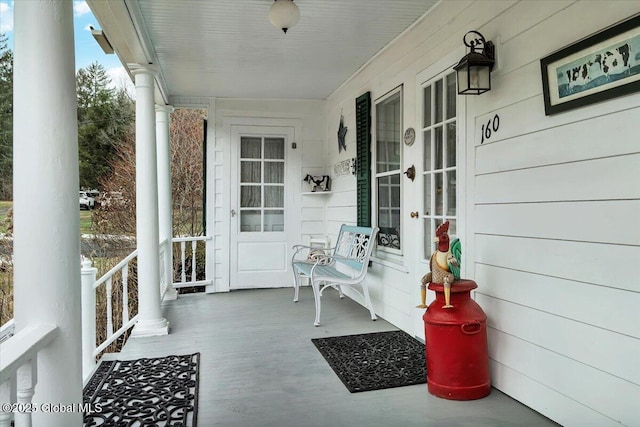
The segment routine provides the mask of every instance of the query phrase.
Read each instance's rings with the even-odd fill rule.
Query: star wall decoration
[[[337,134],[338,136],[338,148],[340,153],[343,149],[346,151],[346,144],[345,139],[348,128],[344,126],[344,118],[342,114],[341,112],[340,122]]]

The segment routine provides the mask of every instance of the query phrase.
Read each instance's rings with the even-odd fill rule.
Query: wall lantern
[[[300,14],[298,7],[292,0],[275,0],[270,9],[268,15],[271,23],[276,27],[281,29],[286,34],[287,30],[297,24]]]
[[[463,41],[466,46],[470,48],[470,52],[461,59],[457,65],[453,67],[457,73],[458,94],[463,95],[478,95],[491,90],[491,81],[490,74],[495,62],[495,45],[490,41],[486,41],[482,34],[476,31],[470,31],[464,36]]]

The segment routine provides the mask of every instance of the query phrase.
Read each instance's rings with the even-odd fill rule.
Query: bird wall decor
[[[430,272],[423,276],[421,282],[421,304],[416,308],[427,308],[426,301],[426,287],[428,283],[444,284],[445,304],[443,308],[454,308],[450,303],[450,292],[452,283],[460,278],[461,252],[461,244],[458,238],[454,239],[451,243],[448,233],[449,227],[449,221],[446,221],[436,228],[434,241],[437,245],[437,249],[433,253],[430,259]]]

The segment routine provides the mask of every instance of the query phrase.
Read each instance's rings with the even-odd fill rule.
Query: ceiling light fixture
[[[271,7],[268,15],[271,23],[276,27],[281,29],[286,34],[288,29],[289,29],[296,25],[300,16],[299,10],[296,4],[291,0],[275,0]]]

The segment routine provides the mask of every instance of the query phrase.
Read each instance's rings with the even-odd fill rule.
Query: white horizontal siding
[[[554,314],[478,293],[476,300],[488,314],[487,326],[508,334],[555,353],[563,355],[575,363],[583,364],[615,376],[622,380],[640,385],[640,365],[637,357],[640,353],[640,340],[626,335],[617,333],[582,322],[568,319],[563,313]],[[571,340],[566,337],[589,337],[581,340]],[[556,293],[553,293],[549,298],[556,298]]]
[[[459,48],[463,34],[477,29],[496,44],[498,63],[492,74],[492,91],[477,97],[465,97],[465,127],[458,132],[459,146],[466,148],[464,189],[468,247],[463,248],[465,268],[479,285],[476,298],[488,315],[492,383],[501,390],[566,426],[640,425],[640,413],[636,402],[640,400],[640,282],[636,269],[640,258],[640,148],[637,129],[640,116],[640,94],[636,93],[551,116],[545,116],[539,58],[639,12],[640,6],[634,1],[561,1],[472,1],[444,2],[337,90],[327,101],[328,135],[334,135],[341,112],[347,127],[347,152],[340,153],[330,137],[328,144],[328,166],[355,156],[354,98],[369,90],[374,100],[402,83],[405,103],[403,128],[420,128],[420,118],[416,116],[416,76]],[[376,309],[388,314],[393,323],[413,331],[420,322],[414,308],[419,296],[419,280],[425,266],[417,263],[420,241],[429,236],[416,235],[408,225],[403,240],[405,273],[376,264],[368,277]],[[327,230],[334,233],[342,222],[355,222],[355,179],[340,178],[327,202]],[[481,144],[481,127],[498,114],[501,128]],[[403,179],[404,204],[411,207],[417,186]],[[403,148],[403,171],[418,159],[412,157],[417,145]]]
[[[476,264],[476,280],[479,286],[478,293],[514,303],[523,306],[550,313],[554,313],[566,318],[640,339],[640,293],[600,286],[526,272],[480,264]]]
[[[489,173],[580,161],[592,159],[638,153],[640,149],[632,133],[621,131],[630,127],[640,116],[640,108],[632,108],[617,113],[542,130],[529,133],[513,138],[495,143],[486,143],[476,149],[476,173],[480,175]],[[501,128],[506,128],[508,122],[502,117]],[[640,101],[640,95],[634,95],[637,105]],[[602,178],[606,181],[608,176],[604,174]]]
[[[635,384],[581,363],[577,363],[565,355],[553,352],[514,336],[492,329],[488,337],[489,356],[514,370],[522,373],[562,395],[578,402],[587,410],[588,408],[609,418],[614,422],[629,426],[637,426],[640,421],[637,402],[640,402],[640,389]],[[587,416],[568,419],[565,425],[595,425],[602,417]]]
[[[525,272],[533,273],[630,291],[640,292],[640,280],[634,280],[638,272],[638,260],[640,260],[640,247],[638,246],[593,243],[533,238],[527,238],[478,234],[476,238],[476,262],[497,267],[503,267]]]
[[[476,203],[481,204],[500,203],[560,201],[610,200],[615,199],[640,199],[640,153],[632,155],[609,157],[561,164],[557,164],[476,176]],[[621,183],[618,185],[611,185],[612,182]],[[603,172],[608,176],[603,180]]]
[[[477,233],[526,237],[568,240],[629,245],[640,245],[640,227],[633,226],[638,223],[638,212],[640,212],[640,200],[615,200],[611,201],[564,202],[507,204],[493,205],[476,205]]]
[[[515,399],[525,403],[533,409],[543,414],[564,426],[597,427],[620,427],[620,423],[595,410],[548,386],[542,382],[528,376],[522,372],[490,358],[490,368],[492,385]],[[498,333],[490,328],[488,332],[488,340],[490,350],[497,341],[502,340],[508,345],[516,346],[515,337]],[[523,352],[529,350],[525,348]]]

